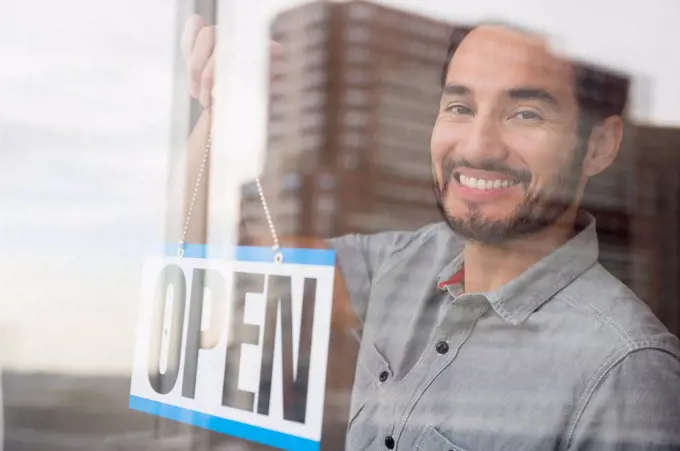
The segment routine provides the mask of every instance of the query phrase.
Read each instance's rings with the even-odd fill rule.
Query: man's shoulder
[[[657,348],[667,350],[680,358],[680,341],[672,335],[647,304],[640,299],[631,289],[605,269],[601,264],[596,263],[559,294],[557,298],[566,302],[576,314],[583,317],[582,329],[583,333],[592,333],[595,342],[608,343],[620,351],[632,351],[647,348]]]
[[[456,234],[443,222],[436,222],[424,226],[412,231],[404,231],[384,232],[372,236],[378,239],[384,235],[385,240],[391,247],[389,254],[392,255],[408,253],[415,253],[417,254],[427,252],[429,248],[449,248],[464,245],[464,240]]]
[[[386,281],[392,282],[396,279],[403,279],[407,274],[412,277],[429,278],[434,277],[463,250],[465,242],[463,238],[456,234],[443,221],[427,225],[412,231],[389,231],[372,234],[361,234],[347,235],[332,239],[327,243],[338,253],[338,261],[345,277],[358,277],[359,269],[368,273],[368,277],[373,282],[381,280],[384,274],[389,273],[392,277]],[[360,268],[362,262],[365,262],[365,268]]]
[[[379,252],[387,257],[411,251],[426,252],[427,247],[449,247],[458,245],[462,247],[464,240],[453,232],[444,222],[434,222],[413,230],[399,230],[385,231],[369,234],[350,234],[328,239],[329,247],[336,248],[346,243],[353,243],[359,240],[366,242],[372,251]]]
[[[371,291],[378,282],[386,286],[393,287],[395,281],[400,280],[408,285],[404,280],[407,277],[431,278],[433,272],[442,267],[445,261],[450,260],[452,252],[461,241],[444,223],[434,223],[412,231],[389,231],[372,234],[349,234],[327,240],[327,245],[336,252],[338,265],[343,277],[357,316],[364,322]],[[422,278],[409,286],[422,286]],[[392,277],[383,277],[388,273]],[[457,246],[462,250],[462,243]]]

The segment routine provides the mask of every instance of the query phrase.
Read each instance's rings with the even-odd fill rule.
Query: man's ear
[[[588,144],[588,156],[584,164],[584,175],[590,177],[599,174],[609,167],[615,159],[618,154],[621,145],[623,128],[623,122],[620,116],[610,116],[601,123],[593,128]]]

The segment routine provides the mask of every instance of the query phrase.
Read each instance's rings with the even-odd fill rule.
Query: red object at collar
[[[443,289],[447,286],[451,285],[460,284],[464,281],[464,268],[461,268],[458,272],[454,274],[451,278],[446,281],[439,283],[438,286],[439,289]]]

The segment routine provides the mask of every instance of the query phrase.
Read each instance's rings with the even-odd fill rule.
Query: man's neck
[[[554,225],[530,236],[504,243],[500,245],[490,245],[469,241],[466,244],[464,251],[465,279],[465,291],[469,293],[493,291],[510,282],[543,258],[568,241],[573,236],[576,212],[570,212]]]

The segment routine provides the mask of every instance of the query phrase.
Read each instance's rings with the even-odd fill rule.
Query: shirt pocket
[[[353,422],[367,403],[374,398],[383,383],[380,379],[382,374],[386,372],[389,381],[394,375],[387,361],[377,349],[374,344],[369,344],[364,347],[360,351],[356,369],[350,410],[349,427]]]
[[[427,425],[419,435],[419,437],[416,441],[416,451],[471,451],[455,445],[440,433],[437,430],[433,425]]]

